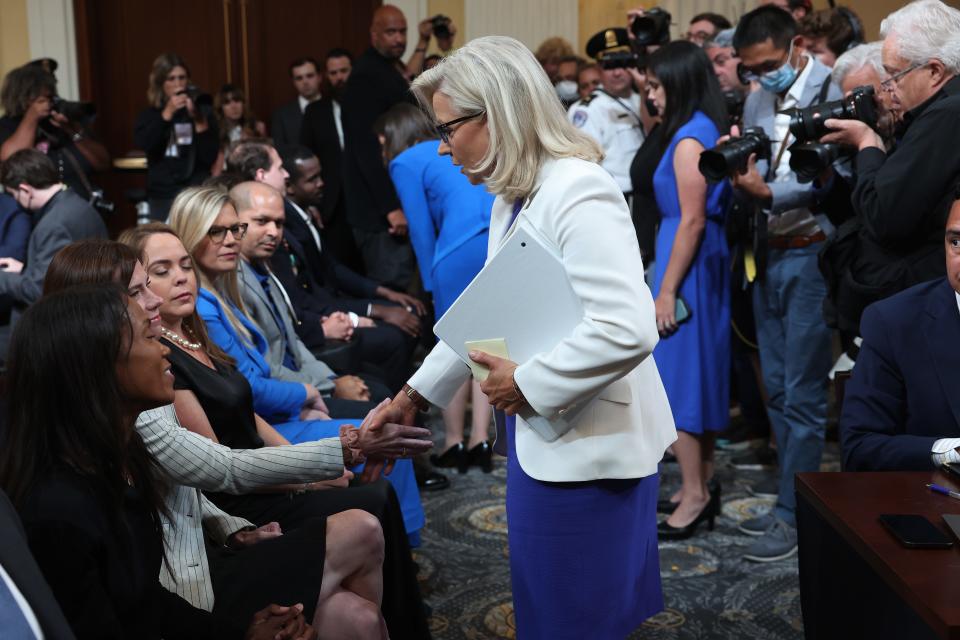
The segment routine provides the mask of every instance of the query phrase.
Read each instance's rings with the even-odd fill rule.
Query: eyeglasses
[[[748,82],[758,82],[762,76],[778,69],[791,60],[794,47],[792,40],[785,58],[779,61],[774,61],[768,60],[764,62],[757,68],[747,67],[741,61],[738,65],[738,73],[745,85]]]
[[[246,233],[248,228],[248,223],[238,223],[228,227],[220,226],[213,226],[208,230],[207,235],[213,243],[220,244],[224,242],[228,230],[235,240],[242,240]]]
[[[926,66],[929,62],[923,62],[921,63],[916,63],[903,70],[893,74],[888,78],[882,82],[880,84],[881,89],[888,92],[892,92],[899,85],[899,81],[913,70]]]
[[[453,132],[451,129],[452,126],[481,116],[485,115],[485,110],[481,110],[481,111],[452,120],[445,123],[436,124],[436,130],[444,144],[449,144],[449,139]]]

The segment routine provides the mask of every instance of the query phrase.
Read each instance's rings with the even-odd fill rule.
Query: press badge
[[[174,126],[176,144],[181,146],[192,144],[192,140],[193,128],[191,123],[175,123]]]

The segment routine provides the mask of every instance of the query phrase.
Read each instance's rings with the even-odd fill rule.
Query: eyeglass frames
[[[485,109],[444,123],[436,124],[436,130],[444,144],[449,144],[449,140],[452,133],[451,127],[457,124],[485,115]]]
[[[899,72],[893,74],[888,78],[882,82],[880,84],[881,89],[888,92],[893,91],[901,79],[914,70],[926,66],[929,62],[924,62],[920,63],[916,63]]]
[[[208,230],[207,235],[213,243],[220,244],[224,242],[228,230],[236,241],[242,240],[246,233],[248,228],[248,223],[238,223],[228,227],[220,226],[213,226]]]

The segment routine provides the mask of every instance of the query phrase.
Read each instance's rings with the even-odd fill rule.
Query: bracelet
[[[529,404],[524,395],[520,389],[515,378],[513,378],[513,388],[517,396],[517,400],[521,401],[525,404]]]
[[[339,434],[344,453],[344,466],[351,467],[365,462],[366,458],[359,446],[360,431],[351,425],[340,425]]]
[[[429,402],[418,392],[408,384],[404,384],[402,391],[421,412],[427,412],[429,409]]]
[[[82,131],[78,131],[72,135],[71,138],[74,143],[78,142],[84,139],[84,136]]]

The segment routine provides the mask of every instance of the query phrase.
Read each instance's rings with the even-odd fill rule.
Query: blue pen
[[[960,499],[960,492],[952,491],[945,487],[935,484],[927,484],[926,486],[932,491],[938,493],[957,499]]]

